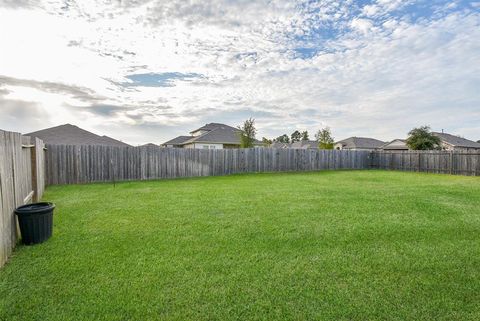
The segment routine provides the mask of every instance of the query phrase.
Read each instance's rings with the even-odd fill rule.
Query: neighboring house
[[[184,143],[189,140],[193,138],[193,136],[179,136],[162,144],[162,146],[167,147],[171,147],[182,148]]]
[[[384,145],[380,147],[381,150],[390,151],[405,151],[409,150],[409,147],[407,145],[405,140],[400,139],[396,139],[386,143]]]
[[[480,151],[480,143],[473,141],[457,136],[445,133],[433,132],[434,135],[440,138],[441,142],[441,146],[443,150],[454,151],[461,151],[465,152],[476,151]]]
[[[290,144],[289,148],[296,149],[319,149],[319,143],[316,141],[304,140],[300,140],[302,141],[295,142]]]
[[[140,147],[158,147],[160,146],[152,143],[148,143],[143,145],[137,146]]]
[[[351,137],[346,139],[339,141],[334,144],[334,149],[341,150],[376,150],[386,143],[376,139],[371,138],[359,137]]]
[[[100,145],[117,146],[124,146],[122,147],[128,146],[132,146],[123,142],[110,137],[109,136],[103,135],[101,137],[103,141]]]
[[[279,148],[281,149],[286,148],[290,148],[290,143],[286,143],[274,141],[273,143],[268,146],[271,148]]]
[[[93,145],[116,146],[132,146],[125,143],[107,136],[100,136],[70,124],[61,125],[25,134],[26,136],[37,137],[43,140],[45,144],[60,145]]]
[[[291,149],[318,149],[320,144],[316,141],[304,140],[302,140],[297,142],[292,143],[274,142],[270,145],[269,146],[270,148]]]
[[[239,148],[241,143],[240,138],[241,130],[224,124],[216,123],[209,123],[191,132],[190,131],[191,136],[179,136],[162,144],[162,146],[167,147],[187,148],[206,149],[216,149]],[[262,141],[255,140],[254,145],[257,146],[263,146]]]
[[[440,138],[441,144],[441,149],[449,151],[463,151],[467,152],[474,151],[480,151],[480,143],[475,142],[467,139],[446,133],[432,132],[432,134]],[[388,143],[387,143],[381,147],[382,150],[391,151],[403,151],[410,150],[406,143],[406,140],[396,139]]]

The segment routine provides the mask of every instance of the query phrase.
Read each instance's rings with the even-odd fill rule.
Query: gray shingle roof
[[[241,130],[229,126],[223,127],[218,127],[203,134],[199,136],[194,137],[183,144],[196,143],[220,143],[225,144],[240,145],[241,141],[240,140],[240,136]],[[255,140],[254,144],[260,145],[263,144],[261,141]]]
[[[195,136],[179,136],[166,142],[161,145],[181,145],[187,141],[193,138]]]
[[[229,128],[234,130],[238,130],[237,128],[231,127],[231,126],[219,123],[209,123],[195,130],[190,132],[190,133],[194,133],[201,130],[206,131],[211,131],[218,128]]]
[[[292,143],[273,142],[269,147],[272,148],[283,148],[302,149],[308,149],[312,148],[317,149],[319,148],[319,144],[317,141],[313,141],[307,140],[309,141],[302,140],[304,141],[300,141]]]
[[[146,143],[148,144],[144,144],[137,147],[159,147],[158,145],[151,143]]]
[[[379,148],[386,143],[379,140],[371,138],[359,137],[352,137],[336,142],[336,144],[341,143],[344,149],[374,149]]]
[[[93,145],[116,146],[130,146],[130,145],[106,136],[100,136],[70,124],[62,125],[45,129],[25,134],[25,135],[42,139],[46,144],[59,145],[65,144],[66,145]]]
[[[299,149],[307,149],[312,148],[317,149],[319,148],[319,144],[317,141],[303,140],[301,141],[295,142],[291,144],[290,143],[290,148]]]
[[[479,148],[480,150],[480,143],[475,142],[461,137],[445,133],[433,132],[434,135],[439,137],[442,141],[456,147],[475,148]]]
[[[179,146],[194,143],[227,144],[236,145],[240,145],[240,136],[241,130],[224,124],[215,123],[211,123],[191,132],[192,133],[201,130],[207,131],[207,132],[197,136],[180,136],[173,139],[169,141],[164,143],[163,145],[175,145]],[[254,145],[262,145],[262,141],[255,140]]]
[[[115,139],[108,136],[102,135],[104,136],[101,136],[106,143],[112,146],[131,146],[125,143]]]
[[[203,134],[195,137],[184,143],[192,143],[196,142],[201,143],[213,143],[236,144],[240,144],[240,135],[241,131],[232,127],[228,126],[229,127],[218,127]]]
[[[388,150],[408,150],[409,148],[406,144],[406,140],[400,139],[395,139],[391,141],[386,143],[380,147],[381,149]],[[395,143],[397,144],[392,144]]]
[[[270,146],[272,148],[288,148],[290,147],[290,143],[277,142],[273,142]]]

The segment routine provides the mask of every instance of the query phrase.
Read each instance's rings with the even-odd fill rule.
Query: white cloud
[[[374,16],[382,9],[377,5],[367,5],[363,7],[362,12],[367,16]]]
[[[256,117],[261,135],[274,136],[302,128],[313,131],[324,125],[331,126],[338,139],[349,135],[376,136],[383,139],[401,137],[413,126],[427,124],[480,138],[479,94],[475,87],[479,80],[480,66],[476,60],[480,53],[480,16],[478,12],[454,8],[443,16],[416,21],[391,14],[412,2],[380,0],[358,9],[352,1],[341,2],[324,0],[305,5],[288,1],[216,1],[153,1],[103,4],[95,1],[77,2],[66,10],[64,3],[41,3],[13,9],[12,4],[0,10],[0,101],[27,102],[46,113],[41,122],[18,122],[19,131],[28,131],[64,122],[76,122],[79,126],[112,135],[132,143],[160,142],[207,121],[224,121],[235,125],[251,115]],[[174,87],[122,86],[128,74],[167,73],[198,74],[203,76],[190,81],[172,80]],[[309,59],[299,59],[294,50],[303,46],[316,50]],[[11,122],[2,116],[0,126],[4,128]]]
[[[352,28],[357,30],[365,34],[369,32],[373,27],[373,23],[370,20],[366,19],[356,18],[352,20],[351,24]]]

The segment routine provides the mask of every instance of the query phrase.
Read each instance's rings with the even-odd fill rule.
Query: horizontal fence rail
[[[376,151],[371,153],[371,168],[380,169],[410,171],[438,173],[473,176],[480,176],[480,152],[460,152],[438,151],[408,151],[394,152]]]
[[[263,148],[241,149],[223,149],[217,150],[150,147],[79,146],[67,145],[47,145],[46,165],[47,169],[47,185],[121,181],[203,176],[212,176],[239,173],[293,171],[305,171],[329,169],[370,169],[370,151],[349,151],[308,149],[279,149]]]

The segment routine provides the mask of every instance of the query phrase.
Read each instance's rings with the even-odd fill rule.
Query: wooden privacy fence
[[[480,176],[480,152],[460,152],[438,151],[414,151],[394,152],[376,151],[371,153],[371,168],[394,170],[412,171],[461,175]]]
[[[470,175],[480,175],[480,153],[464,153],[440,151],[414,151],[402,152],[330,150],[302,149],[272,149],[268,148],[212,150],[147,147],[76,146],[72,145],[48,145],[46,157],[46,181],[47,185],[136,180],[223,175],[238,173],[318,170],[331,169],[382,169]]]
[[[68,145],[47,145],[47,155],[46,160],[47,174],[47,185],[136,180],[204,176],[224,175],[237,173],[320,170],[325,169],[366,169],[370,167],[369,158],[370,153],[366,151],[353,151],[289,149],[275,149],[265,148],[209,150],[205,149],[186,149],[151,147],[76,146]]]
[[[39,200],[42,197],[45,185],[45,164],[44,145],[42,141],[38,139],[31,139],[18,133],[8,132],[0,130],[0,268],[5,263],[16,243],[18,232],[14,209],[19,206],[30,202]]]

